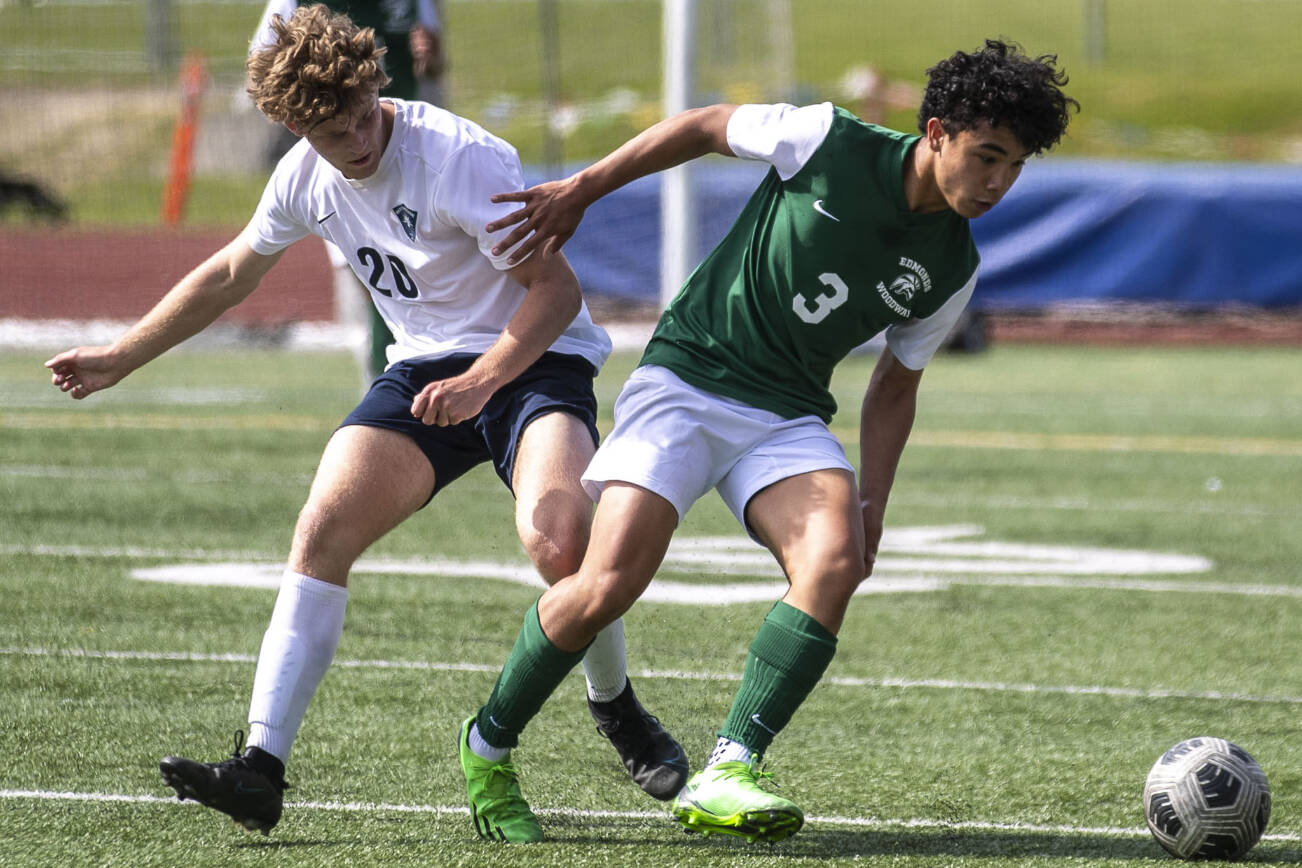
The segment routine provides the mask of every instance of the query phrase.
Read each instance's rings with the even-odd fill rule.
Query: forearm
[[[862,405],[860,427],[860,470],[859,491],[866,508],[879,517],[883,515],[903,450],[911,432],[916,412],[917,387],[921,374],[904,368],[887,351],[874,372]]]
[[[563,268],[549,269],[531,282],[520,305],[496,341],[476,361],[471,370],[480,381],[489,384],[494,391],[519,376],[554,343],[574,320],[581,308],[581,293],[577,280],[567,265]]]
[[[865,505],[883,514],[892,487],[900,458],[911,431],[914,418],[915,401],[873,408],[865,401],[860,431],[861,468],[859,485],[860,495]]]
[[[496,194],[490,198],[493,203],[513,202],[522,203],[522,207],[485,225],[490,234],[512,227],[492,248],[493,255],[508,254],[511,265],[525,262],[534,251],[556,254],[575,232],[587,208],[603,196],[636,179],[680,164],[708,153],[732,154],[727,138],[727,126],[736,106],[721,104],[683,112],[664,120],[635,137],[595,164],[562,180],[547,182],[525,190]]]
[[[673,167],[710,153],[733,156],[726,139],[727,122],[736,106],[721,104],[686,111],[663,120],[639,134],[599,161],[574,175],[572,179],[586,201],[590,203],[636,179]]]
[[[127,370],[135,370],[173,347],[203,330],[227,310],[244,299],[257,286],[257,280],[234,272],[224,249],[215,254],[180,281],[146,314],[113,345],[112,351]]]

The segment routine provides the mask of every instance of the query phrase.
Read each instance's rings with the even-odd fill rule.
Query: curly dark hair
[[[386,50],[376,44],[373,28],[359,28],[346,16],[318,4],[297,7],[288,21],[276,14],[270,23],[276,40],[264,49],[251,53],[246,62],[246,89],[259,109],[272,121],[291,124],[299,131],[306,131],[340,113],[353,110],[389,83],[382,60]]]
[[[1048,54],[1030,58],[1016,42],[987,39],[983,48],[973,53],[958,52],[927,70],[928,82],[918,116],[918,127],[925,133],[927,121],[934,117],[940,120],[947,134],[952,135],[985,122],[1011,131],[1030,153],[1038,154],[1053,147],[1060,139],[1068,125],[1070,109],[1080,110],[1080,104],[1060,90],[1068,81],[1067,73],[1056,68],[1057,55]]]

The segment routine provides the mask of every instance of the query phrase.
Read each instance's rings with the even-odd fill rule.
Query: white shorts
[[[690,386],[665,367],[650,365],[637,368],[626,382],[614,407],[615,425],[584,472],[581,483],[595,501],[606,482],[619,481],[635,484],[662,496],[674,506],[680,522],[694,502],[714,487],[748,533],[744,510],[751,497],[774,482],[814,470],[841,469],[855,473],[840,444],[820,418],[811,415],[792,419]]]

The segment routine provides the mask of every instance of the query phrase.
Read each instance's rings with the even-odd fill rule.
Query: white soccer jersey
[[[396,340],[388,351],[389,362],[420,356],[434,356],[457,352],[482,353],[495,342],[524,298],[526,289],[507,274],[509,251],[495,257],[490,250],[509,230],[489,235],[483,226],[517,209],[515,203],[493,204],[490,195],[523,189],[522,169],[515,149],[472,122],[429,104],[392,99],[395,109],[393,132],[375,173],[364,180],[347,179],[302,139],[281,159],[243,236],[253,251],[267,256],[312,233],[338,246],[372,298]],[[550,347],[551,351],[582,356],[599,369],[612,349],[605,330],[594,324],[585,304],[569,327]]]

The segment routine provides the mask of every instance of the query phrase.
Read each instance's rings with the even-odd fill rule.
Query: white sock
[[[486,742],[479,733],[477,724],[472,724],[468,736],[468,744],[472,752],[481,758],[492,761],[499,761],[506,758],[510,754],[510,749],[494,747]]]
[[[708,760],[705,767],[709,768],[724,762],[733,761],[739,761],[750,765],[752,758],[752,752],[744,745],[723,737],[719,737],[715,747]]]
[[[595,702],[609,702],[621,694],[627,683],[626,653],[622,618],[618,619],[602,630],[590,645],[581,663],[587,682],[587,696]]]
[[[257,747],[286,762],[308,705],[333,658],[342,630],[348,593],[346,588],[286,570],[259,653],[250,705],[248,746]]]

